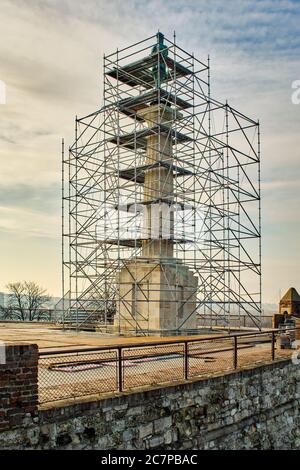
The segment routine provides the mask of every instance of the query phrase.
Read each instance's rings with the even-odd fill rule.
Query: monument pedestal
[[[120,289],[120,298],[115,319],[115,328],[126,334],[135,333],[135,329],[142,330],[151,334],[170,334],[183,330],[196,328],[196,296],[198,279],[188,267],[183,265],[179,260],[172,259],[159,261],[151,260],[147,261],[137,260],[128,263],[120,270],[117,281]]]

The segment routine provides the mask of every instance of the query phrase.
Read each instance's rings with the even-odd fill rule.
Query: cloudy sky
[[[60,139],[64,136],[68,145],[72,142],[75,115],[83,116],[101,106],[101,71],[103,52],[108,53],[156,33],[158,29],[170,38],[176,29],[177,43],[201,59],[210,54],[212,71],[212,93],[217,99],[228,100],[232,105],[253,118],[259,118],[262,126],[263,232],[263,284],[264,302],[277,302],[280,292],[293,285],[300,290],[300,241],[299,237],[300,175],[300,106],[291,103],[292,82],[300,78],[300,2],[296,0],[161,0],[0,0],[0,80],[6,84],[6,104],[0,104],[0,262],[0,290],[4,290],[7,282],[25,279],[34,280],[46,287],[52,295],[60,296]]]

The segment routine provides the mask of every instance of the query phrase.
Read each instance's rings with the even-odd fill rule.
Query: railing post
[[[122,355],[122,347],[118,347],[118,391],[121,392],[123,391],[123,372]]]
[[[274,362],[275,358],[275,333],[273,330],[272,335],[272,359]]]
[[[238,358],[237,341],[237,336],[235,335],[233,339],[234,339],[234,356],[233,360],[234,364],[234,369],[237,369],[238,363]]]
[[[188,380],[188,375],[189,377],[188,370],[189,365],[188,356],[188,343],[189,342],[185,341],[184,346],[184,374],[185,380]]]

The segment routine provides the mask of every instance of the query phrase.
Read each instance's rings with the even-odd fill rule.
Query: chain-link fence
[[[233,355],[234,349],[234,339],[230,336],[225,338],[217,338],[213,340],[207,340],[199,342],[195,341],[188,344],[188,369],[190,378],[203,375],[211,374],[232,369],[234,366],[234,359]]]
[[[39,359],[39,402],[42,403],[110,392],[121,392],[139,388],[186,380],[204,376],[209,376],[269,361],[290,355],[289,351],[280,349],[280,337],[278,332],[271,331],[267,332],[245,333],[235,335],[217,336],[187,340],[152,342],[107,348],[106,347],[76,350],[48,352],[41,352]]]
[[[147,345],[146,347],[124,348],[122,352],[123,376],[123,390],[139,387],[145,385],[156,385],[165,382],[170,382],[184,379],[184,344],[179,343],[177,344],[171,344]]]
[[[40,354],[38,378],[39,384],[39,400],[41,403],[69,398],[74,398],[82,396],[114,391],[118,389],[118,376],[117,351],[108,349],[103,351],[81,351],[65,353],[44,354]]]

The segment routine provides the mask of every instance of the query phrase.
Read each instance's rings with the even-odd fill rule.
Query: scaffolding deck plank
[[[151,68],[158,64],[158,55],[156,54],[141,59],[135,62],[126,65],[122,67],[116,67],[105,73],[109,76],[126,84],[126,85],[134,87],[139,85],[145,88],[152,88],[154,83],[154,77]],[[166,63],[168,69],[172,71],[176,77],[176,79],[182,77],[189,75],[193,73],[191,70],[169,57],[164,58],[160,54],[160,59],[161,63]],[[168,73],[165,80],[166,82],[173,79],[172,74]]]
[[[105,244],[121,246],[134,248],[135,247],[140,248],[142,245],[142,241],[153,241],[153,239],[149,238],[122,239],[118,239],[111,239],[101,240],[97,242],[100,244]],[[154,240],[157,241],[171,241],[175,243],[181,244],[190,243],[194,243],[195,241],[196,240],[186,239],[179,239],[172,237],[168,238],[158,238]]]
[[[138,183],[143,184],[145,179],[145,171],[160,167],[162,167],[174,172],[176,174],[173,176],[191,176],[195,174],[193,172],[185,168],[179,167],[168,162],[158,161],[152,164],[144,165],[137,167],[124,169],[119,171],[118,174],[120,178],[128,180],[137,182]]]
[[[169,135],[175,140],[179,142],[192,141],[193,139],[187,135],[181,133],[174,129],[162,124],[157,124],[153,126],[139,131],[138,131],[127,134],[115,136],[111,137],[108,141],[117,145],[120,145],[133,150],[147,147],[147,143],[146,138],[152,135],[159,134]]]
[[[175,210],[192,210],[196,208],[184,202],[173,200],[167,199],[169,198],[162,198],[164,197],[157,199],[153,199],[145,201],[141,200],[142,201],[136,201],[131,203],[121,204],[115,206],[113,209],[127,212],[133,208],[135,208],[138,213],[139,210],[139,206],[144,206],[163,203],[174,207]]]
[[[180,98],[165,90],[161,89],[157,89],[132,97],[123,99],[119,101],[117,105],[121,112],[127,115],[134,115],[138,119],[143,121],[143,118],[135,114],[142,108],[146,107],[152,102],[156,100],[164,100],[168,103],[171,103],[177,107],[183,109],[188,109],[193,105],[187,101]]]

